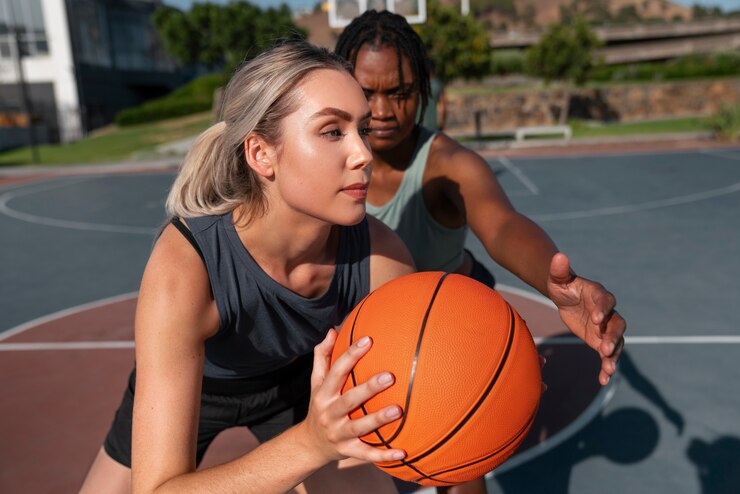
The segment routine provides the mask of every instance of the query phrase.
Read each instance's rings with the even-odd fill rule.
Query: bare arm
[[[550,261],[558,250],[555,244],[545,231],[528,218],[515,210],[505,194],[488,164],[477,154],[458,146],[450,155],[453,165],[444,166],[457,186],[457,191],[451,199],[465,213],[465,219],[473,232],[481,241],[489,254],[495,261],[546,296],[549,296],[547,287]]]
[[[305,421],[232,462],[201,471],[195,471],[195,452],[203,361],[203,342],[218,328],[218,316],[211,296],[206,272],[199,257],[179,233],[169,226],[159,240],[145,271],[136,318],[136,344],[137,376],[134,414],[132,484],[135,493],[232,492],[268,494],[288,491],[328,462],[350,456],[368,461],[389,461],[403,456],[402,451],[375,449],[363,443],[357,438],[398,417],[400,408],[393,406],[357,420],[349,420],[348,412],[393,383],[381,383],[377,376],[342,396],[341,388],[351,368],[371,348],[371,342],[355,343],[330,369],[329,365],[336,334],[333,330],[315,350],[311,403],[308,416]]]
[[[370,289],[373,290],[388,281],[415,271],[413,260],[406,246],[395,232],[374,217],[368,216],[371,241],[371,255],[370,268],[371,274]]]
[[[218,316],[210,292],[207,274],[200,258],[182,235],[169,224],[155,246],[143,276],[137,308],[135,327],[137,376],[134,407],[132,449],[132,483],[134,492],[153,492],[175,477],[195,470],[195,451],[203,366],[204,340],[218,329]]]

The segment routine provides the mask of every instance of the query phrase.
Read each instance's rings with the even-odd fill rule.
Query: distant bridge
[[[630,26],[611,26],[594,28],[595,33],[604,43],[604,47],[599,50],[606,64],[615,64],[666,59],[693,54],[736,50],[740,50],[740,19],[718,19],[720,20],[650,24],[642,24]],[[511,31],[506,33],[492,32],[490,42],[493,49],[511,48],[526,48],[538,42],[543,33],[530,31],[523,32]]]

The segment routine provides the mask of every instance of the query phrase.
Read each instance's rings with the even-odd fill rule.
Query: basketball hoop
[[[426,22],[426,0],[329,0],[329,25],[333,28],[342,28],[348,25],[354,18],[359,16],[367,10],[387,10],[404,16],[410,24],[421,24]]]

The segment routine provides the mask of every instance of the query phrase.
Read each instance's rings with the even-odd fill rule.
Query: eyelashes
[[[345,133],[343,133],[341,129],[337,128],[321,132],[321,136],[328,139],[333,140],[337,140],[348,135]],[[373,129],[368,126],[362,126],[358,131],[361,137],[365,138],[369,136]]]

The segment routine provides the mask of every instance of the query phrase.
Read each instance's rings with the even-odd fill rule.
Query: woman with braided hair
[[[468,230],[476,235],[491,258],[553,301],[567,327],[598,353],[601,359],[600,383],[605,386],[614,373],[624,342],[625,320],[615,311],[616,299],[602,285],[575,274],[568,259],[540,227],[514,209],[485,160],[447,135],[424,128],[421,124],[429,99],[430,90],[428,57],[423,42],[404,17],[387,11],[367,11],[347,25],[337,40],[335,52],[353,64],[353,74],[367,97],[371,112],[369,141],[373,155],[372,179],[367,198],[367,211],[395,230],[407,245],[419,271],[443,271],[464,274],[493,287],[493,276],[463,247]],[[441,491],[476,493],[485,492],[485,483],[482,479]]]

